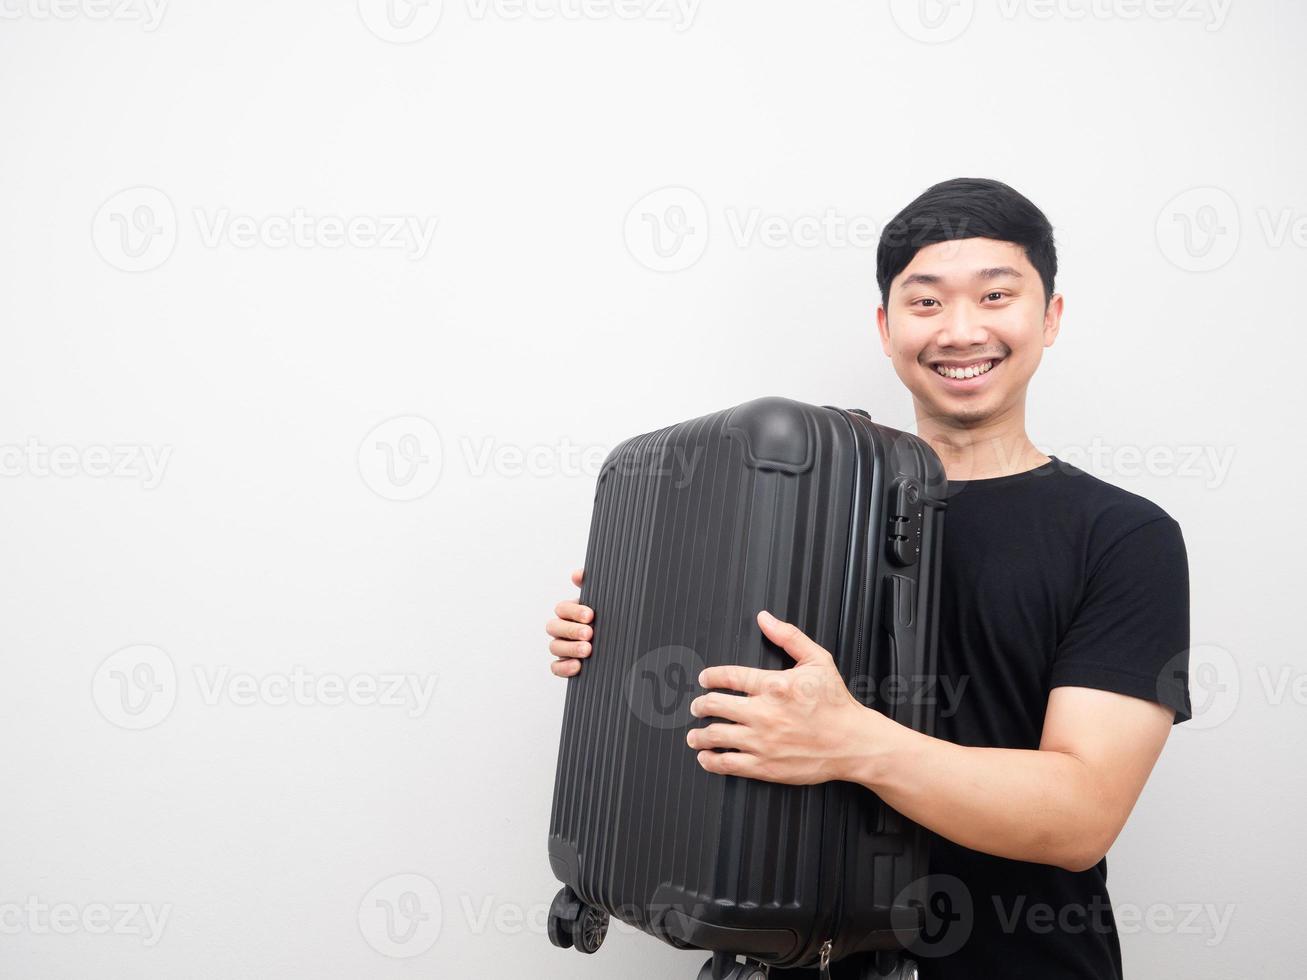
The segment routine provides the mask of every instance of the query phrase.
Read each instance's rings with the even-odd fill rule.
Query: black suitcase
[[[595,609],[593,652],[568,684],[549,836],[550,865],[563,886],[550,910],[549,933],[555,945],[594,952],[613,915],[679,948],[713,952],[700,977],[763,977],[767,967],[814,967],[870,950],[868,975],[912,976],[915,968],[892,954],[910,943],[921,927],[927,858],[925,833],[861,786],[840,782],[800,788],[705,772],[684,739],[689,726],[709,723],[688,714],[703,666],[733,663],[781,670],[793,662],[761,634],[754,616],[762,607],[793,623],[833,654],[855,696],[904,724],[933,735],[934,683],[939,564],[946,484],[941,463],[923,439],[872,423],[865,413],[768,397],[627,440],[609,454],[598,478],[580,601]]]

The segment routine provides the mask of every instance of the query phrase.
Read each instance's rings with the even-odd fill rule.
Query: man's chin
[[[996,399],[986,398],[982,401],[977,399],[952,399],[945,403],[933,399],[918,399],[919,404],[927,409],[927,419],[936,421],[940,424],[960,428],[974,428],[982,426],[993,419],[998,413],[999,403]]]

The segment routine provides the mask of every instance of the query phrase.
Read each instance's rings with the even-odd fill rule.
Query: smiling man
[[[1063,300],[1054,290],[1056,255],[1051,225],[1037,206],[1000,181],[964,178],[932,186],[885,227],[877,257],[881,304],[876,314],[882,347],[913,399],[919,435],[936,449],[949,478],[940,608],[939,673],[956,696],[941,708],[936,738],[920,734],[857,702],[829,654],[792,625],[759,611],[759,628],[796,661],[792,669],[777,672],[727,666],[704,670],[693,715],[725,719],[688,732],[688,745],[708,771],[792,784],[845,780],[863,785],[932,833],[929,929],[916,949],[924,980],[1110,980],[1123,977],[1120,949],[1106,886],[1106,853],[1121,831],[1174,725],[1191,717],[1188,684],[1189,608],[1187,555],[1179,526],[1158,506],[1038,451],[1025,432],[1027,385],[1059,331]],[[547,625],[555,675],[572,676],[590,652],[592,610],[565,600]],[[773,978],[815,976],[815,971],[772,971]]]

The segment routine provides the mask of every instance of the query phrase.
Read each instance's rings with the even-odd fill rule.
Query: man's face
[[[919,250],[908,265],[891,283],[888,306],[878,310],[878,324],[884,352],[891,357],[897,374],[917,401],[918,414],[963,427],[974,427],[1023,405],[1029,380],[1040,362],[1043,348],[1052,345],[1058,331],[1063,298],[1056,294],[1046,308],[1043,282],[1019,245],[983,238],[970,238],[932,244]]]

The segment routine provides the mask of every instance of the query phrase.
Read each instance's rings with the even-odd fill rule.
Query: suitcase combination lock
[[[888,532],[888,555],[894,563],[901,566],[909,566],[916,563],[920,556],[922,532],[922,521],[924,506],[921,499],[921,487],[912,479],[901,479],[893,483],[889,497]]]

